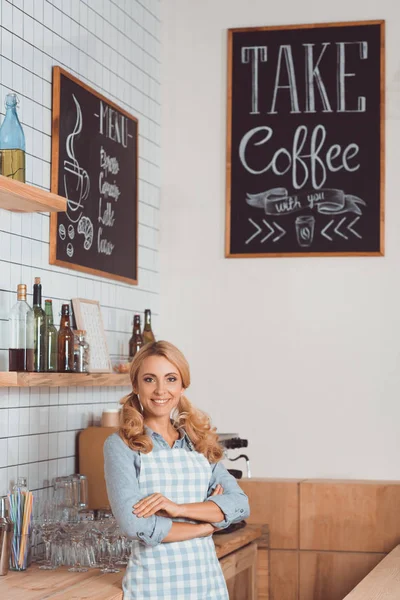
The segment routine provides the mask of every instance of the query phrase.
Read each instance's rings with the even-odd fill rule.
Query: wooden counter
[[[5,576],[0,578],[0,599],[5,600],[78,600],[122,600],[121,582],[124,575],[124,570],[115,574],[102,574],[96,569],[90,569],[85,573],[69,573],[66,567],[59,568],[53,571],[42,571],[34,564],[25,573],[10,572]],[[262,526],[248,525],[235,533],[215,535],[214,539],[217,555],[220,560],[228,586],[233,587],[230,583],[240,571],[249,570],[249,579],[252,589],[243,591],[243,600],[256,600],[255,581],[255,561],[257,557],[257,542],[262,536]],[[239,585],[244,585],[242,579]]]
[[[348,595],[347,594],[344,600],[398,600],[400,597],[400,545],[397,545]]]

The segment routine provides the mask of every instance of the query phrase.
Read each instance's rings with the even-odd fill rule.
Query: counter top
[[[397,600],[400,596],[400,545],[398,545],[371,571],[367,575],[349,594],[345,596],[344,600]]]
[[[0,598],[7,600],[55,600],[122,600],[121,582],[124,575],[124,569],[115,574],[101,574],[98,569],[90,569],[85,573],[70,573],[65,566],[52,571],[39,570],[38,565],[33,565],[27,571],[19,573],[10,571],[6,576],[0,578]],[[244,528],[229,534],[218,534],[213,537],[216,548],[216,552],[219,559],[260,538],[263,533],[262,526],[248,525]]]

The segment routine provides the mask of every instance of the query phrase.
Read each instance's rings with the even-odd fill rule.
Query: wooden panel
[[[400,482],[367,482],[349,481],[345,482],[327,481],[310,481],[301,482],[300,489],[300,549],[308,550],[354,551],[359,552],[390,552],[400,541]]]
[[[251,581],[251,574],[250,569],[246,569],[239,573],[234,577],[226,581],[229,596],[229,600],[249,600],[249,589],[252,584]],[[256,600],[256,596],[252,595],[251,598],[252,600]]]
[[[400,546],[398,546],[388,555],[346,596],[344,600],[398,600],[400,597]]]
[[[220,564],[228,587],[230,600],[256,600],[256,572],[257,550],[257,544],[254,542],[221,559]]]
[[[300,551],[300,600],[340,600],[380,562],[385,555],[372,553],[345,553]],[[368,596],[368,600],[372,600],[373,596]],[[386,598],[386,596],[379,596],[379,598]]]
[[[0,387],[65,387],[76,386],[80,387],[101,386],[131,386],[129,374],[105,373],[38,373],[16,372],[0,372]]]
[[[297,549],[299,544],[298,531],[298,492],[299,480],[274,480],[253,478],[239,480],[240,485],[249,498],[251,514],[247,522],[252,523],[263,523],[268,524],[270,533],[269,548],[290,549]]]
[[[298,551],[270,550],[270,600],[298,600],[298,587],[299,583],[298,564]]]
[[[268,549],[258,547],[257,566],[257,572],[256,576],[257,580],[257,588],[258,594],[257,596],[258,600],[269,600],[269,554]]]
[[[0,176],[0,208],[16,212],[66,212],[66,199],[54,194],[33,186],[2,176]]]

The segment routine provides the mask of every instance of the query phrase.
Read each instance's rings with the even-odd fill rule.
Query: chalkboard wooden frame
[[[228,30],[227,77],[227,121],[226,144],[226,209],[225,232],[225,258],[265,258],[286,257],[355,256],[384,256],[384,229],[385,209],[384,204],[385,182],[385,20],[374,20],[372,21],[340,22],[314,24],[236,28]],[[345,28],[355,26],[368,26],[370,25],[379,26],[380,38],[380,46],[378,58],[380,77],[380,83],[377,92],[380,96],[379,141],[379,160],[377,166],[379,173],[379,207],[377,207],[376,228],[376,237],[380,239],[373,250],[353,251],[347,251],[340,248],[336,251],[311,251],[311,250],[263,252],[253,251],[245,252],[232,249],[233,238],[232,233],[232,196],[234,189],[232,178],[234,172],[232,146],[233,113],[236,107],[233,88],[234,76],[234,61],[233,57],[234,39],[235,34],[247,33],[256,35],[260,32],[277,32],[322,28]],[[248,200],[249,205],[261,207],[261,202],[266,200],[254,197],[253,204]],[[253,228],[254,238],[261,232],[261,227],[253,221],[253,225],[260,231]],[[270,230],[263,230],[263,236],[269,237]],[[342,192],[342,190],[331,189],[327,192]],[[280,236],[280,231],[276,230],[275,237]],[[254,44],[260,43],[259,36]]]
[[[64,261],[57,258],[57,242],[58,218],[57,213],[50,214],[50,250],[49,263],[71,269],[136,285],[138,284],[138,119],[92,88],[75,77],[67,71],[58,66],[53,66],[52,139],[51,186],[52,193],[59,194],[59,165],[60,143],[60,116],[61,94],[61,76],[64,76],[126,117],[136,123],[136,127],[134,139],[134,165],[135,181],[133,190],[135,221],[132,225],[132,233],[134,237],[133,245],[135,249],[133,260],[133,269],[132,276],[126,276],[73,262]]]

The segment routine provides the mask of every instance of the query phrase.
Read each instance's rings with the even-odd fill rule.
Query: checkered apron
[[[229,600],[226,584],[216,553],[212,536],[179,542],[161,543],[154,547],[145,545],[135,539],[131,555],[123,582],[124,600]],[[206,458],[196,451],[178,448],[155,449],[147,454],[141,454],[141,465],[139,484],[143,497],[158,492],[176,503],[189,503],[202,502],[206,499],[212,469]],[[172,519],[179,522],[185,519]]]

